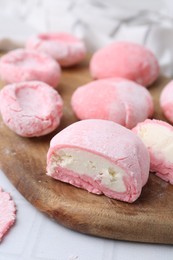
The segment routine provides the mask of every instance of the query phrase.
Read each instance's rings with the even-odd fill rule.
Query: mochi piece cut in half
[[[47,156],[47,175],[64,182],[69,183],[75,186],[96,194],[103,194],[111,198],[129,202],[133,202],[140,196],[142,188],[147,182],[149,174],[149,155],[147,149],[139,138],[131,131],[120,125],[110,121],[95,119],[90,119],[77,122],[69,126],[54,136],[50,143],[50,147]]]
[[[159,120],[152,120],[147,119],[143,123],[139,123],[133,130],[141,139],[145,145],[149,152],[150,156],[150,171],[153,172],[162,179],[173,184],[173,127],[169,124],[163,121]]]

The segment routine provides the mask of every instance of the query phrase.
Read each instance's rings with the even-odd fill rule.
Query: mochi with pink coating
[[[25,81],[34,81],[32,80],[42,81],[48,84],[53,87],[57,87],[58,83],[60,82],[61,74],[61,69],[58,63],[53,59],[49,56],[43,53],[38,53],[37,51],[31,50],[21,49],[17,49],[12,51],[11,51],[1,57],[0,62],[0,76],[3,81],[7,83],[15,83]]]
[[[51,56],[56,60],[58,61],[61,66],[66,67],[74,65],[80,62],[85,58],[86,54],[86,48],[84,42],[75,36],[68,33],[43,33],[45,34],[40,34],[33,36],[27,41],[26,46],[27,49],[35,50],[37,51],[46,53]]]
[[[166,181],[172,184],[173,184],[173,126],[163,121],[159,120],[150,120],[148,119],[143,122],[138,124],[133,130],[143,142],[147,148],[149,152],[150,156],[150,171],[155,173],[157,176]]]
[[[90,63],[90,70],[91,74],[94,79],[98,79],[114,77],[122,77],[136,82],[144,86],[149,86],[158,78],[159,74],[159,65],[157,60],[154,54],[148,49],[141,45],[135,43],[129,42],[115,42],[95,52],[92,57]]]
[[[11,197],[9,193],[3,191],[1,187],[0,188],[0,243],[2,239],[13,225],[14,225],[16,217],[16,207],[14,202]]]
[[[48,175],[56,179],[73,185],[79,188],[85,189],[89,192],[97,194],[103,194],[111,198],[131,203],[135,201],[140,196],[142,188],[147,182],[149,174],[149,155],[147,149],[139,138],[131,131],[118,124],[107,120],[91,119],[77,122],[69,126],[54,136],[50,143],[50,147],[47,156],[47,175]]]
[[[160,104],[162,111],[165,116],[169,121],[169,122],[173,123],[173,80],[169,82],[163,89],[160,96]]]
[[[57,128],[60,123],[60,121],[62,114],[63,101],[57,91],[50,86],[43,82],[35,81],[31,81],[29,82],[24,82],[6,85],[0,92],[0,110],[3,121],[10,129],[19,135],[26,137],[40,136],[45,135],[51,132]]]
[[[153,115],[154,108],[153,103],[152,97],[148,90],[142,86],[132,81],[121,78],[112,78],[110,79],[105,79],[93,81],[77,88],[73,94],[71,100],[71,104],[74,112],[76,116],[80,119],[101,119],[110,120],[120,124],[130,129],[134,127],[138,122],[141,122]]]

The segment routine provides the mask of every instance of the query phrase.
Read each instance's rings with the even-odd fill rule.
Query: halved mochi
[[[162,179],[173,184],[173,127],[169,124],[163,121],[157,120],[149,120],[149,119],[141,123],[139,123],[133,130],[133,132],[137,134],[141,139],[147,148],[149,152],[150,156],[150,171],[153,172]]]
[[[147,150],[139,138],[131,131],[116,123],[105,120],[94,120],[90,119],[77,122],[69,126],[54,136],[50,143],[50,147],[47,156],[47,175],[48,175],[58,180],[69,183],[75,186],[96,194],[103,194],[111,198],[129,202],[133,202],[140,196],[142,188],[147,182],[149,174],[149,155]]]
[[[43,82],[35,81],[31,81],[29,82],[24,82],[6,85],[0,92],[0,110],[2,117],[4,123],[13,131],[19,135],[27,137],[40,136],[45,135],[51,132],[57,128],[60,122],[62,114],[63,101],[57,91],[50,86]]]
[[[139,122],[141,122],[148,118],[152,116],[154,110],[153,101],[151,95],[147,89],[140,85],[132,81],[121,78],[111,78],[109,79],[105,79],[93,81],[77,88],[72,96],[71,101],[72,108],[76,116],[80,119],[101,119],[110,120],[120,124],[128,128],[132,128]]]
[[[26,48],[31,50],[35,50],[39,52],[43,52],[48,54],[56,60],[58,61],[61,66],[66,67],[74,65],[78,63],[84,59],[86,55],[86,48],[84,42],[75,36],[68,33],[60,32],[62,33],[48,33],[40,34],[33,36],[27,41]]]

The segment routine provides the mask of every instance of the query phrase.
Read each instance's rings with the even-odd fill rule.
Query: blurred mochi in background
[[[139,43],[152,50],[158,59],[161,67],[161,73],[167,76],[173,76],[173,4],[172,0],[147,0],[143,1],[133,0],[128,1],[124,0],[65,0],[61,1],[53,0],[0,0],[0,50],[9,50],[23,45],[27,38],[34,34],[42,32],[68,32],[72,33],[85,41],[89,52],[93,52],[113,41],[130,41]]]

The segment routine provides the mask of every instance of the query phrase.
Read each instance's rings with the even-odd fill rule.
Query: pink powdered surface
[[[51,141],[47,157],[47,174],[59,180],[73,184],[75,186],[83,188],[91,192],[99,194],[102,193],[109,197],[118,199],[123,201],[132,202],[136,200],[139,196],[142,188],[147,182],[149,173],[149,155],[146,148],[138,137],[129,130],[118,124],[106,120],[92,119],[90,120],[85,120],[77,122],[69,126],[56,135],[54,137]],[[87,176],[87,172],[82,175],[78,176],[78,174],[70,171],[65,168],[60,168],[57,164],[57,169],[53,173],[49,171],[52,165],[54,155],[63,148],[70,148],[84,150],[100,156],[100,159],[105,158],[119,167],[124,170],[126,174],[123,179],[126,187],[126,192],[118,192],[110,190],[99,182]]]
[[[170,81],[164,88],[161,93],[160,98],[160,105],[165,116],[172,124],[173,122],[173,81]]]
[[[165,157],[162,151],[163,150],[153,151],[153,147],[150,145],[147,146],[147,147],[150,157],[150,171],[153,172],[159,177],[164,180],[173,184],[173,163],[169,162]],[[163,121],[154,119],[152,120],[148,119],[143,122],[138,124],[135,128],[132,129],[134,133],[138,134],[143,127],[147,127],[147,125],[152,124],[156,125],[159,129],[160,127],[168,129],[171,135],[172,133],[173,135],[173,126]],[[168,149],[169,147],[169,143],[167,143]],[[163,136],[163,141],[165,138],[165,136]],[[157,143],[157,139],[156,137],[156,141]]]
[[[3,237],[14,223],[16,218],[16,208],[14,202],[11,198],[9,194],[9,193],[2,191],[1,187],[0,190],[0,241],[1,241]]]
[[[153,103],[151,95],[147,89],[136,83],[132,81],[121,78],[112,78],[99,80],[94,81],[80,87],[73,93],[71,101],[72,107],[76,115],[80,119],[101,119],[110,120],[120,124],[128,128],[133,128],[138,122],[142,122],[147,118],[152,116],[154,109]]]
[[[84,59],[86,55],[86,48],[83,41],[74,36],[70,34],[64,33],[44,33],[46,34],[41,34],[31,37],[27,42],[26,47],[27,49],[36,50],[48,54],[58,61],[61,66],[66,67],[74,65],[78,63]]]
[[[49,56],[43,53],[38,53],[37,51],[31,50],[21,49],[18,49],[11,51],[4,55],[0,60],[0,75],[1,79],[7,83],[12,83],[26,81],[31,81],[35,80],[42,81],[48,84],[53,87],[57,86],[60,80],[61,74],[61,69],[58,63],[53,59]]]
[[[32,81],[28,82],[25,82],[13,84],[8,85],[3,88],[0,93],[0,110],[4,123],[12,130],[18,134],[22,136],[30,137],[35,136],[41,136],[49,133],[56,129],[59,125],[62,114],[63,101],[57,91],[45,83],[36,81]]]
[[[123,77],[134,81],[142,85],[147,86],[151,85],[159,76],[159,65],[157,60],[153,53],[149,50],[142,46],[135,43],[125,42],[115,42],[97,51],[93,56],[90,63],[90,71],[93,78],[96,79],[115,77]]]

